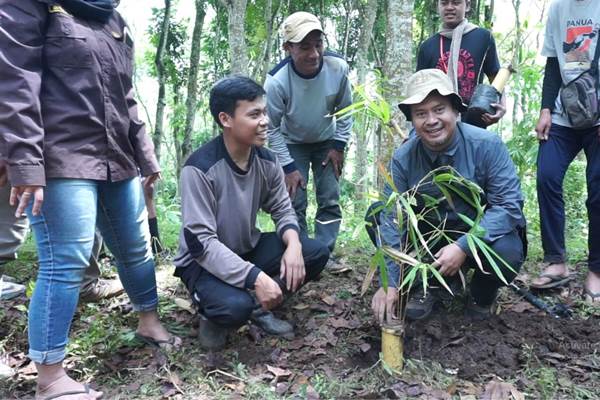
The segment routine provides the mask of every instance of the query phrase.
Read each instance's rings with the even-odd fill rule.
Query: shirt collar
[[[426,147],[424,143],[422,143],[424,151],[427,156],[431,162],[435,164],[439,157],[443,155],[448,157],[453,158],[459,146],[459,136],[462,135],[461,130],[458,123],[457,123],[452,141],[448,147],[444,150],[440,152],[433,151]]]

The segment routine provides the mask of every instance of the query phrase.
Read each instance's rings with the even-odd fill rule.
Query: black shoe
[[[286,321],[277,318],[272,312],[263,310],[262,308],[256,308],[251,315],[250,320],[269,334],[283,337],[287,339],[292,339],[294,335],[294,330],[292,325]]]
[[[228,329],[212,322],[203,315],[199,314],[200,321],[199,319],[198,337],[201,347],[207,350],[220,350],[225,346],[227,337]]]
[[[465,316],[475,321],[480,321],[485,320],[491,317],[495,313],[496,307],[496,301],[495,297],[491,304],[487,305],[478,304],[470,295],[465,306]]]
[[[440,302],[439,293],[439,289],[435,288],[429,288],[427,293],[423,296],[423,291],[419,289],[415,289],[412,293],[406,306],[406,317],[410,320],[421,320],[427,318],[431,313],[436,303]]]

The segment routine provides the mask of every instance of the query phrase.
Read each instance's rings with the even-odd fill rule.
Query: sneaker
[[[12,282],[5,281],[4,279],[0,279],[0,300],[8,300],[16,297],[24,293],[26,289],[24,285],[19,284]]]
[[[294,335],[294,330],[292,325],[288,322],[278,318],[271,312],[258,307],[252,313],[250,319],[252,322],[269,334],[283,337],[287,339],[292,339]]]
[[[483,305],[476,303],[474,299],[470,295],[465,306],[465,316],[473,320],[478,321],[484,320],[489,318],[493,315],[496,308],[496,303],[495,299],[491,304],[487,305]]]
[[[202,348],[213,351],[222,349],[226,344],[228,329],[212,322],[202,314],[199,312],[199,318],[198,339]]]
[[[439,293],[439,289],[435,288],[429,288],[428,292],[424,295],[422,290],[416,289],[411,294],[406,306],[406,317],[410,320],[421,320],[427,318],[431,313],[436,303],[440,302]]]
[[[109,299],[120,295],[124,293],[124,289],[119,279],[98,279],[96,282],[82,289],[80,292],[79,298],[82,302],[95,303],[105,299]]]

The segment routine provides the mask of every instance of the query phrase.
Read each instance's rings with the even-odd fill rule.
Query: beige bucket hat
[[[466,111],[467,107],[464,103],[460,95],[454,91],[452,83],[446,74],[442,71],[438,69],[423,69],[410,76],[407,83],[407,97],[398,105],[400,109],[405,115],[408,121],[411,121],[411,116],[410,105],[419,104],[432,92],[437,91],[442,97],[450,96],[453,103],[457,108],[459,112]]]
[[[299,43],[312,31],[316,30],[324,33],[322,26],[318,18],[313,14],[306,12],[297,12],[288,16],[284,21],[280,28],[280,33],[283,39],[283,42]]]

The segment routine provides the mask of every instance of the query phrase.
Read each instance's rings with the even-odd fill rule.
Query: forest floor
[[[487,321],[473,322],[463,317],[464,295],[451,299],[428,320],[406,325],[405,366],[401,373],[393,372],[380,361],[381,335],[369,309],[372,291],[360,298],[360,289],[370,255],[358,250],[340,259],[350,270],[336,275],[326,272],[319,281],[309,283],[295,296],[286,301],[277,313],[296,325],[295,339],[288,341],[267,336],[255,326],[245,326],[230,334],[227,348],[217,353],[204,352],[196,343],[197,319],[182,285],[172,275],[172,267],[167,261],[159,267],[160,312],[169,329],[183,338],[182,350],[166,356],[138,342],[134,337],[136,319],[125,296],[98,304],[80,305],[71,330],[67,366],[73,376],[104,392],[106,399],[269,399],[273,398],[304,399],[406,399],[600,399],[600,309],[593,309],[580,302],[585,265],[578,265],[579,277],[568,287],[543,298],[552,302],[563,302],[573,310],[574,319],[555,319],[538,310],[511,291],[503,289],[499,302],[500,312]],[[0,382],[0,398],[33,398],[36,368],[27,358],[26,311],[27,297],[2,303],[0,310],[0,352],[16,372],[13,378]],[[5,272],[25,283],[34,272],[29,262],[14,262]],[[518,279],[525,282],[530,278],[523,273]],[[526,270],[534,270],[536,266],[531,264]]]

